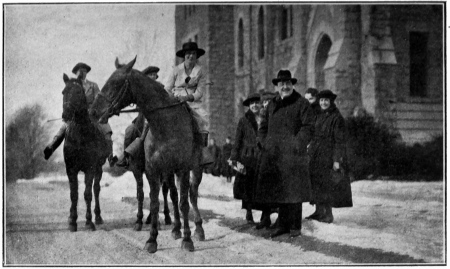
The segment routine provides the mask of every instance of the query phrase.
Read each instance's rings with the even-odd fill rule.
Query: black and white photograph
[[[88,267],[109,266],[132,267],[325,267],[348,266],[352,267],[447,266],[446,99],[448,36],[447,1],[333,2],[268,1],[226,2],[3,2],[3,103],[3,182],[2,263],[4,267]]]

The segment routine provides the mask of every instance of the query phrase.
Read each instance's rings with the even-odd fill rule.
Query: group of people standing
[[[297,81],[288,70],[280,70],[277,76],[272,81],[276,91],[250,95],[242,104],[250,108],[240,120],[237,127],[234,146],[228,137],[221,159],[227,160],[229,165],[238,168],[235,184],[240,183],[241,188],[235,188],[235,197],[242,200],[242,207],[247,210],[246,218],[249,223],[254,223],[251,210],[262,210],[261,221],[256,225],[257,229],[277,227],[271,238],[288,233],[293,237],[301,235],[302,203],[307,202],[316,205],[316,211],[307,218],[329,223],[333,222],[332,207],[352,207],[350,184],[348,177],[346,158],[345,122],[334,102],[337,96],[329,90],[318,91],[314,89],[308,89],[304,97],[293,88]],[[180,102],[186,102],[190,108],[204,147],[201,165],[215,163],[207,149],[209,118],[201,104],[206,85],[206,71],[196,61],[206,52],[194,42],[186,42],[175,55],[185,60],[175,67],[164,87],[168,93]],[[108,142],[108,148],[110,165],[128,166],[130,158],[136,155],[143,146],[143,139],[146,135],[145,118],[141,114],[127,130],[125,137],[125,151],[120,158],[112,157],[112,131],[109,125],[99,126]],[[87,64],[79,63],[72,70],[82,81],[88,103],[92,103],[99,91],[98,85],[85,79],[91,68]],[[47,160],[64,139],[66,128],[65,123],[52,142],[43,151]],[[159,68],[151,66],[141,72],[156,82]],[[233,171],[228,166],[224,164],[225,175],[230,182]],[[278,211],[278,220],[276,225],[271,225],[270,215]]]
[[[238,173],[234,182],[242,187],[234,189],[235,198],[242,199],[242,208],[247,210],[246,216],[247,222],[253,224],[252,210],[262,210],[261,221],[256,225],[256,229],[277,228],[270,236],[275,237],[285,234],[295,237],[301,235],[302,203],[309,202],[317,206],[315,212],[307,218],[327,223],[333,222],[332,207],[351,207],[352,203],[349,178],[346,163],[346,136],[345,122],[334,102],[337,96],[329,90],[318,91],[310,87],[303,98],[293,87],[297,81],[288,70],[280,70],[277,76],[272,81],[277,91],[272,97],[266,93],[250,95],[242,104],[250,108],[239,121],[236,132],[235,142],[230,159],[232,165],[244,165],[245,173]],[[271,225],[270,214],[278,211],[278,218],[275,225]]]

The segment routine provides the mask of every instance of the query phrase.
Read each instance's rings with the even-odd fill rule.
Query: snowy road
[[[232,200],[232,185],[223,179],[206,175],[200,187],[199,205],[203,217],[206,240],[202,242],[194,241],[196,251],[189,253],[180,249],[181,241],[171,239],[171,226],[163,225],[158,237],[158,253],[150,254],[142,250],[149,235],[149,227],[145,225],[143,231],[137,232],[132,230],[136,215],[135,184],[131,172],[116,179],[105,173],[102,181],[101,200],[102,214],[105,224],[97,226],[97,231],[89,232],[84,229],[85,204],[83,198],[84,184],[79,179],[78,232],[70,234],[66,224],[70,205],[67,179],[63,176],[48,176],[6,185],[4,198],[5,210],[4,265],[121,265],[154,264],[168,265],[172,264],[187,265],[201,264],[210,265],[271,265],[292,264],[296,265],[343,264],[444,264],[444,225],[443,186],[442,182],[424,183],[406,183],[387,181],[361,181],[352,183],[354,207],[334,210],[335,223],[327,224],[304,220],[301,237],[293,239],[283,236],[275,240],[268,238],[270,230],[256,230],[244,222],[245,212],[240,209],[240,201]],[[314,207],[304,203],[304,216],[311,214]],[[259,219],[261,213],[254,211],[255,220]],[[148,196],[148,184],[144,184],[145,192]],[[148,209],[148,197],[143,205]]]

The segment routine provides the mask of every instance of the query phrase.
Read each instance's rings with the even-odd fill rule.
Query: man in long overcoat
[[[270,237],[275,237],[290,232],[291,237],[300,236],[302,207],[301,203],[310,201],[311,191],[311,186],[309,177],[308,164],[307,146],[311,139],[314,122],[314,115],[307,100],[294,90],[293,86],[297,81],[288,70],[280,70],[276,79],[271,80],[277,86],[280,94],[271,101],[262,120],[259,132],[262,150],[259,168],[259,173],[254,195],[255,201],[273,207],[279,207],[279,228]]]

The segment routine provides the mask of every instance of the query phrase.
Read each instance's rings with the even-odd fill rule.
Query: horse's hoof
[[[157,250],[157,242],[147,242],[144,248],[144,250],[148,251],[150,253],[155,253]]]
[[[94,231],[96,230],[96,228],[93,222],[91,221],[87,221],[85,225],[87,229],[87,230]]]
[[[181,246],[182,249],[192,252],[194,251],[194,245],[191,239],[183,239]]]
[[[134,231],[141,231],[142,229],[142,223],[136,223],[134,227]]]
[[[166,216],[165,219],[165,224],[167,225],[171,225],[172,224],[172,220],[171,220],[170,216]]]
[[[177,230],[179,231],[172,231],[172,237],[175,241],[176,240],[182,237],[181,231]]]
[[[99,216],[95,218],[95,223],[96,225],[100,225],[104,223],[104,222],[101,216]]]
[[[203,229],[202,230],[198,230],[196,229],[194,233],[194,237],[199,241],[205,241],[205,235]]]
[[[69,223],[69,231],[72,232],[76,232],[77,230],[77,224],[75,223]]]

